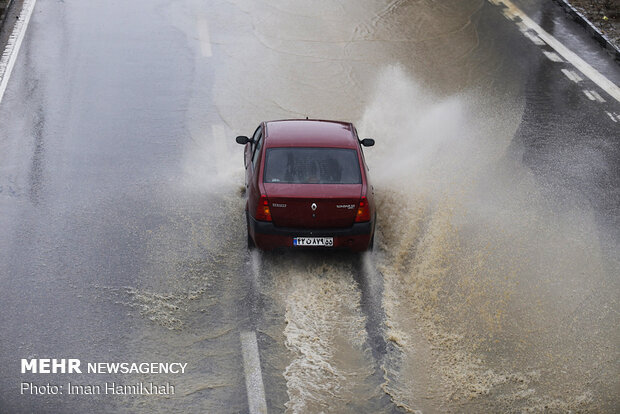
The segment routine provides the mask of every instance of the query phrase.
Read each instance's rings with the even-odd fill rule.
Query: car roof
[[[325,147],[356,148],[358,144],[355,137],[353,125],[349,122],[308,119],[287,119],[287,120],[266,121],[266,136],[265,143],[266,147]]]

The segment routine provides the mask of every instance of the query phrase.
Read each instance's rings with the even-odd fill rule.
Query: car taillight
[[[266,196],[265,195],[261,195],[257,207],[256,215],[256,219],[262,221],[272,221],[268,200]]]
[[[355,220],[357,222],[365,222],[370,220],[370,210],[366,196],[362,196],[360,200]]]

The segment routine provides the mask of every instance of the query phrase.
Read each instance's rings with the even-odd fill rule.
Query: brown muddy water
[[[368,263],[384,281],[383,302],[387,340],[395,343],[396,361],[387,363],[385,388],[395,402],[411,410],[421,408],[426,411],[559,411],[612,412],[617,405],[618,373],[618,276],[617,245],[601,236],[591,209],[556,204],[544,191],[528,168],[508,157],[508,148],[518,124],[518,111],[498,102],[494,111],[477,106],[475,98],[466,95],[445,99],[436,99],[397,68],[389,68],[380,76],[377,103],[368,108],[361,124],[366,131],[378,127],[389,142],[368,156],[380,181],[380,202],[379,248]]]
[[[278,412],[613,412],[618,403],[618,266],[615,247],[601,237],[594,215],[585,204],[559,205],[547,195],[531,171],[508,154],[519,121],[520,107],[465,93],[446,98],[432,94],[397,64],[382,71],[375,82],[376,90],[357,125],[368,136],[381,137],[376,147],[366,150],[376,190],[379,213],[375,251],[364,255],[244,252],[243,196],[239,188],[242,170],[219,163],[219,190],[207,197],[214,207],[209,214],[173,209],[148,246],[153,267],[142,279],[154,278],[152,287],[118,292],[125,304],[149,321],[171,331],[155,339],[150,328],[136,334],[137,348],[151,356],[148,344],[155,342],[162,356],[171,350],[209,369],[195,374],[186,393],[167,402],[140,403],[138,408],[158,411],[176,405],[217,410],[230,393],[239,393],[231,410],[243,409],[245,402],[238,333],[248,325],[257,331],[269,408]],[[219,157],[233,157],[236,147],[222,142]],[[204,389],[210,390],[210,400],[200,398]],[[187,187],[196,190],[193,175]],[[203,259],[191,259],[199,251]],[[170,250],[171,239],[179,245]]]
[[[170,13],[184,29],[192,19],[209,19],[214,53],[220,53],[217,63],[196,57],[194,94],[186,119],[192,140],[187,147],[181,191],[192,201],[180,209],[174,196],[162,203],[163,222],[146,248],[153,268],[144,271],[143,285],[109,293],[147,321],[135,331],[135,349],[146,354],[175,352],[206,370],[193,376],[185,393],[164,401],[136,402],[136,409],[154,411],[181,407],[230,412],[246,410],[238,332],[249,326],[257,331],[268,405],[275,412],[617,412],[619,406],[620,272],[617,241],[603,234],[591,205],[578,196],[559,202],[560,187],[546,186],[521,159],[519,143],[514,142],[524,116],[523,77],[515,75],[497,33],[507,37],[501,14],[482,1],[452,2],[321,3],[323,13],[307,3],[234,1],[216,11],[199,2],[189,2],[191,13],[172,6]],[[245,252],[244,244],[242,151],[232,142],[235,134],[249,135],[261,120],[304,116],[353,120],[362,135],[376,138],[377,146],[365,150],[377,194],[378,218],[375,251],[359,257],[349,255]],[[209,119],[204,117],[206,99],[216,102]],[[166,328],[156,339],[148,323]],[[187,32],[198,51],[201,38]]]

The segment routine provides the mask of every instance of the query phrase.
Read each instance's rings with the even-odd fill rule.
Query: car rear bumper
[[[267,222],[259,221],[250,216],[248,218],[248,230],[257,247],[264,250],[269,250],[281,247],[293,247],[293,237],[334,237],[334,247],[318,247],[327,249],[338,248],[345,248],[354,251],[364,251],[368,249],[374,232],[374,221],[359,223],[354,223],[350,228],[318,229],[279,227],[275,226],[272,222]],[[304,250],[309,247],[303,247]]]

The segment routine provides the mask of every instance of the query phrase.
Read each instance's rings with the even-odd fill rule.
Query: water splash
[[[376,94],[358,127],[379,139],[377,148],[367,152],[376,186],[379,213],[376,266],[385,279],[383,306],[386,314],[386,336],[396,357],[385,358],[386,389],[399,406],[476,411],[484,407],[538,412],[548,407],[557,410],[606,410],[619,402],[612,396],[619,369],[617,362],[618,314],[618,281],[611,276],[617,263],[603,253],[615,250],[601,246],[592,212],[581,203],[558,206],[538,183],[536,177],[518,161],[512,140],[521,119],[521,106],[495,102],[472,93],[441,99],[415,82],[398,66],[386,68],[378,79]],[[420,365],[431,365],[431,374],[424,372]],[[593,374],[600,379],[596,386],[592,384]],[[432,399],[431,403],[420,402],[422,396]]]

